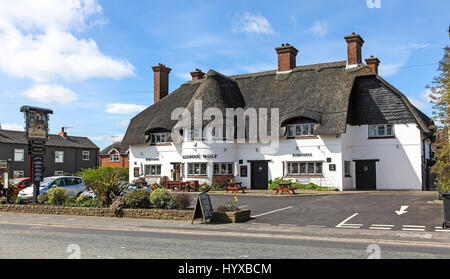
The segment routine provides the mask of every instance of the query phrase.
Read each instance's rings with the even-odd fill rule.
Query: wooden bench
[[[291,182],[282,182],[278,183],[279,187],[272,189],[275,190],[276,190],[276,194],[280,194],[278,193],[281,192],[281,194],[291,194],[290,192],[292,192],[292,194],[296,194],[295,193],[295,188],[291,188],[292,184]]]
[[[245,192],[244,188],[245,189],[242,185],[242,182],[230,182],[227,184],[226,191],[227,193],[230,189],[232,192],[232,193],[236,193],[240,191],[242,191],[242,193],[246,193]]]
[[[165,189],[169,189],[173,191],[178,190],[179,192],[181,188],[181,184],[182,182],[180,181],[166,181]]]

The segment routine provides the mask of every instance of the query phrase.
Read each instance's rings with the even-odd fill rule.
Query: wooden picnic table
[[[181,187],[181,185],[182,181],[166,181],[165,189],[169,189],[173,191],[177,190],[180,191]]]
[[[279,182],[278,184],[279,186],[273,190],[276,190],[276,194],[278,194],[281,190],[281,194],[290,194],[291,191],[294,195],[295,193],[295,189],[290,186],[292,186],[292,182]]]
[[[232,192],[232,193],[236,193],[240,191],[241,189],[242,193],[246,193],[245,192],[244,188],[245,189],[242,185],[242,182],[228,182],[227,184],[226,191],[227,193],[230,189]]]

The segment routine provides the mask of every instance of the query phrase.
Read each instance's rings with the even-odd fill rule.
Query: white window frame
[[[115,163],[120,162],[120,154],[110,154],[110,163]]]
[[[187,167],[188,171],[187,170],[188,176],[207,176],[208,174],[208,163],[187,163]],[[206,166],[205,167],[205,171],[203,174],[202,169],[202,165]],[[198,165],[198,172],[195,170],[197,170],[196,168]]]
[[[55,171],[54,174],[55,176],[59,176],[64,174],[64,171]]]
[[[149,138],[149,143],[152,145],[160,144],[164,144],[168,142],[169,133],[167,132],[162,132],[158,133],[150,133]]]
[[[303,123],[301,124],[291,124],[287,125],[287,138],[293,138],[304,137],[313,136],[314,134],[315,123]]]
[[[14,149],[14,161],[17,162],[24,162],[25,156],[25,150],[23,149]],[[18,155],[22,157],[18,158],[17,157],[19,156]]]
[[[288,163],[287,161],[287,166],[286,175],[289,176],[298,176],[319,175],[323,175],[323,162],[321,161],[289,161]],[[311,166],[313,169],[313,171],[310,171]]]
[[[90,151],[82,151],[82,160],[85,161],[89,161],[90,159]],[[86,156],[88,157],[85,157]]]
[[[153,165],[148,164],[146,165],[144,165],[144,176],[161,176],[161,164],[151,164]]]
[[[344,176],[349,177],[351,176],[351,161],[344,161]]]
[[[369,138],[389,137],[395,137],[395,135],[394,124],[378,124],[374,125],[368,125],[368,130]],[[388,132],[388,128],[390,128],[391,133],[389,135]],[[381,133],[379,132],[384,131]]]
[[[64,163],[64,151],[55,151],[55,163]],[[61,157],[61,161],[58,161],[58,157]],[[60,154],[60,156],[56,155],[59,154]]]
[[[13,178],[24,178],[24,171],[22,170],[14,170],[13,173]],[[15,175],[19,173],[20,173],[20,175]]]
[[[235,167],[234,166],[234,162],[227,162],[223,163],[213,163],[213,175],[216,176],[233,176]],[[216,165],[218,168],[218,172],[216,172]]]

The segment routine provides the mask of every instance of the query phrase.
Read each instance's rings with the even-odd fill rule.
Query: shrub
[[[176,207],[177,205],[176,199],[172,196],[168,190],[164,189],[155,189],[150,195],[150,201],[153,206],[157,208],[164,208],[171,209]]]
[[[124,197],[122,196],[116,196],[109,207],[109,209],[114,211],[114,215],[117,217],[121,217],[123,216],[123,212],[122,209],[124,208],[125,204]]]
[[[83,195],[78,196],[76,199],[77,204],[82,204],[88,202],[92,201],[91,200],[91,197],[85,194],[81,194]]]
[[[19,197],[16,197],[14,201],[15,204],[23,204],[26,202]]]
[[[73,207],[78,206],[77,202],[75,198],[67,198],[64,203],[65,206],[69,206]]]
[[[214,176],[212,180],[212,183],[211,188],[214,190],[220,190],[225,189],[225,188],[230,181],[230,180],[234,180],[234,177],[232,176]]]
[[[67,189],[60,187],[56,187],[47,191],[48,199],[48,203],[54,205],[61,205],[65,203],[65,202],[68,198]]]
[[[191,206],[192,201],[192,197],[190,195],[186,194],[180,194],[176,196],[177,208],[183,210]]]
[[[127,194],[124,199],[125,205],[126,207],[131,208],[149,208],[151,204],[150,201],[150,196],[148,191],[142,189],[138,189]]]
[[[124,168],[120,167],[115,167],[103,166],[105,167],[94,168],[84,169],[76,174],[78,176],[82,177],[88,189],[91,185],[92,184],[99,180],[98,179],[106,174],[113,173],[117,174],[119,181],[129,181],[129,168],[127,167]]]
[[[112,204],[113,199],[121,195],[127,188],[126,184],[121,185],[120,179],[118,175],[113,168],[110,168],[105,171],[98,174],[100,175],[96,178],[91,180],[91,184],[87,188],[91,190],[95,195],[97,200],[104,206],[108,206]]]
[[[223,205],[221,205],[217,207],[215,211],[218,212],[219,212],[223,213],[228,211],[227,206]]]
[[[42,193],[44,194],[40,194],[37,198],[38,203],[43,204],[49,203],[48,202],[48,197],[47,193]]]
[[[5,192],[1,191],[0,192],[0,196],[5,197],[6,199],[6,203],[15,203],[18,193],[16,191],[15,185],[11,182],[8,183],[8,188]],[[3,184],[1,184],[3,181],[3,176],[0,176],[0,189],[3,189]]]

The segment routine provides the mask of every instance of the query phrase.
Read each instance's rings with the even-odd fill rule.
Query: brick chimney
[[[205,73],[203,72],[199,69],[195,69],[195,71],[191,72],[190,73],[192,77],[192,80],[200,80],[204,78]]]
[[[67,138],[67,132],[65,132],[65,127],[62,127],[61,130],[62,131],[57,134],[60,135],[60,136],[65,138],[66,136]]]
[[[282,44],[281,47],[274,48],[277,52],[278,56],[278,71],[280,72],[284,71],[288,71],[296,67],[296,56],[298,52],[298,50],[294,47],[286,43],[287,44]]]
[[[373,55],[371,55],[370,58],[367,58],[365,59],[366,63],[371,69],[375,74],[378,74],[378,67],[380,63],[380,61],[377,57],[373,57]]]
[[[359,35],[352,32],[352,34],[344,37],[347,43],[347,52],[348,56],[347,61],[347,67],[355,67],[360,64],[362,63],[362,59],[361,50],[363,43],[364,45],[364,41]]]
[[[154,103],[158,102],[163,98],[168,95],[169,87],[169,74],[171,70],[171,69],[160,63],[159,62],[157,66],[153,66],[152,68],[154,72]]]

